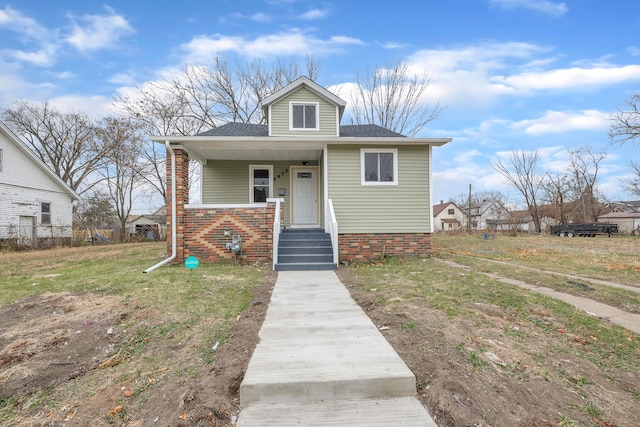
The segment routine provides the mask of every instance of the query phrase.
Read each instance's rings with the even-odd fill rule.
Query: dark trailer
[[[593,237],[597,235],[610,235],[618,233],[618,224],[598,223],[586,223],[584,224],[564,224],[556,225],[551,227],[551,234],[563,237],[569,237],[580,236]]]

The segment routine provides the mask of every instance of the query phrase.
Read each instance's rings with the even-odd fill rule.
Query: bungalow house
[[[194,136],[157,136],[152,139],[167,147],[167,238],[169,258],[162,262],[181,261],[190,256],[209,262],[241,258],[249,262],[271,262],[275,270],[296,269],[333,269],[341,262],[364,261],[390,255],[427,254],[430,250],[430,235],[433,231],[431,204],[432,147],[446,144],[451,138],[410,138],[376,125],[340,125],[346,103],[334,94],[305,77],[301,77],[263,100],[262,107],[269,124],[229,123]],[[202,163],[199,204],[189,204],[189,159]]]
[[[129,216],[126,223],[126,231],[130,237],[149,240],[164,240],[166,237],[166,219],[165,208],[163,207],[150,214],[134,215]]]
[[[460,230],[464,230],[467,224],[467,214],[455,203],[451,201],[447,202],[442,201],[438,204],[433,206],[432,213],[433,211],[434,231],[439,232],[439,231],[444,232]]]
[[[616,211],[597,216],[597,223],[608,223],[617,224],[619,232],[622,233],[640,235],[640,212],[636,212],[631,210],[625,211]]]
[[[0,241],[11,242],[20,246],[35,246],[39,244],[68,243],[72,237],[72,203],[79,199],[79,195],[74,191],[28,148],[4,123],[0,122]]]

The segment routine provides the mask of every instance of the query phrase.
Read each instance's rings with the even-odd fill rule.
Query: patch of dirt
[[[520,427],[581,426],[631,427],[640,425],[640,414],[636,409],[639,403],[628,393],[623,393],[622,389],[638,391],[638,378],[628,372],[608,367],[609,377],[595,364],[578,356],[578,352],[588,352],[589,338],[573,336],[564,330],[557,331],[551,314],[542,307],[530,307],[531,311],[548,329],[534,329],[516,322],[512,312],[490,304],[468,304],[476,312],[473,319],[448,318],[438,310],[430,309],[428,302],[418,296],[384,298],[393,302],[382,305],[377,302],[381,295],[361,290],[350,269],[339,269],[338,275],[356,301],[378,327],[385,326],[382,333],[416,376],[419,397],[439,427],[489,427],[516,426]],[[590,403],[602,413],[589,414]],[[527,327],[526,341],[518,334]],[[561,359],[554,359],[546,354],[562,354]]]
[[[113,326],[120,322],[124,313],[118,309],[116,298],[102,296],[74,295],[67,293],[56,293],[30,297],[0,310],[0,323],[2,327],[0,336],[0,400],[6,400],[13,396],[31,393],[41,389],[51,388],[80,376],[95,368],[98,363],[112,353],[117,339],[113,332]]]
[[[238,319],[234,335],[217,349],[213,361],[186,375],[177,375],[187,357],[197,358],[193,343],[151,339],[143,353],[114,353],[115,348],[126,348],[135,331],[123,331],[123,324],[134,317],[140,325],[147,316],[129,303],[116,297],[90,294],[47,294],[22,300],[0,310],[0,405],[19,405],[21,417],[4,424],[12,426],[209,426],[231,426],[239,412],[239,387],[256,344],[275,280],[275,273],[267,273],[263,284],[253,289],[254,299]],[[548,427],[562,425],[560,415],[577,421],[576,426],[628,427],[640,425],[640,415],[637,402],[620,392],[621,387],[638,391],[637,377],[611,368],[611,381],[606,380],[600,369],[576,353],[589,343],[564,334],[549,333],[542,329],[528,331],[526,342],[519,338],[519,325],[509,311],[487,304],[472,304],[476,317],[453,320],[430,308],[427,301],[417,296],[393,296],[392,303],[378,304],[376,293],[361,291],[349,269],[339,269],[338,274],[356,300],[377,326],[386,326],[382,332],[416,376],[419,398],[432,415],[439,427]],[[145,370],[143,359],[134,375],[117,369],[131,357],[177,361],[160,369]],[[531,307],[532,313],[553,332],[555,326],[549,313],[540,307]],[[36,391],[50,389],[56,403],[39,404]],[[583,408],[591,401],[606,415],[587,415]],[[562,359],[544,357],[548,348],[557,354],[561,347]]]
[[[0,309],[0,406],[12,405],[20,409],[20,417],[2,423],[11,426],[143,426],[150,425],[173,426],[231,426],[239,411],[239,386],[258,339],[258,333],[264,319],[275,280],[276,274],[268,272],[262,284],[252,289],[253,299],[249,306],[236,320],[237,331],[223,344],[217,348],[212,362],[186,374],[178,374],[183,369],[193,369],[193,365],[183,365],[185,357],[198,358],[194,344],[184,343],[183,348],[168,346],[169,340],[154,340],[142,335],[144,320],[150,318],[149,314],[117,297],[88,294],[55,293],[29,297]],[[117,369],[135,358],[143,359],[175,360],[175,364],[149,371],[144,370],[144,360],[137,360],[138,372],[133,373]],[[149,342],[142,353],[113,351],[139,344],[133,337]],[[139,331],[124,330],[123,325],[135,316]],[[48,403],[39,402],[43,395],[49,389]]]

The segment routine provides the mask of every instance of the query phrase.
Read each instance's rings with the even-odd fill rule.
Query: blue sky
[[[37,102],[47,100],[62,109],[75,109],[97,116],[108,113],[113,96],[129,93],[144,82],[156,80],[162,73],[188,63],[204,62],[218,54],[230,60],[302,59],[310,54],[321,63],[320,84],[329,88],[354,81],[355,72],[404,60],[417,70],[427,70],[433,76],[427,99],[446,108],[418,137],[453,137],[453,143],[433,150],[434,202],[467,193],[470,183],[475,191],[500,191],[515,203],[518,198],[491,165],[514,149],[538,149],[542,168],[564,170],[567,160],[567,150],[586,145],[609,154],[600,168],[600,190],[611,199],[629,199],[620,180],[629,175],[628,160],[640,158],[640,145],[610,146],[607,134],[611,114],[640,89],[640,2],[629,0],[606,2],[587,0],[530,0],[366,1],[317,1],[295,0],[215,1],[189,0],[169,2],[138,0],[95,2],[24,0],[0,4],[0,108],[19,98]]]

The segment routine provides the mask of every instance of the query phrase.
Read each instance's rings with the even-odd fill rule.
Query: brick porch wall
[[[243,261],[254,262],[272,262],[273,226],[276,203],[271,201],[267,206],[222,208],[186,208],[189,202],[189,155],[180,148],[174,148],[176,167],[176,253],[175,263],[183,263],[188,256],[196,256],[202,262],[217,262],[236,259],[234,253],[225,247],[231,240],[231,235],[225,237],[225,230],[232,234],[239,234],[242,238],[243,252]],[[170,255],[172,250],[171,221],[172,192],[171,179],[171,157],[167,152],[167,192],[166,196],[167,216],[167,254]],[[284,222],[284,207],[281,203],[281,222]]]
[[[226,244],[231,242],[233,233],[242,237],[242,260],[246,262],[271,262],[272,258],[273,232],[273,226],[276,203],[268,203],[266,207],[208,208],[189,208],[185,210],[185,230],[184,257],[194,255],[202,262],[215,262],[235,260],[235,254],[230,250],[226,248]],[[224,235],[226,230],[230,235]]]
[[[339,242],[339,260],[351,262],[368,262],[375,259],[380,259],[383,255],[388,256],[404,256],[427,255],[431,253],[431,237],[430,233],[360,233],[356,234],[339,234],[338,238]]]

